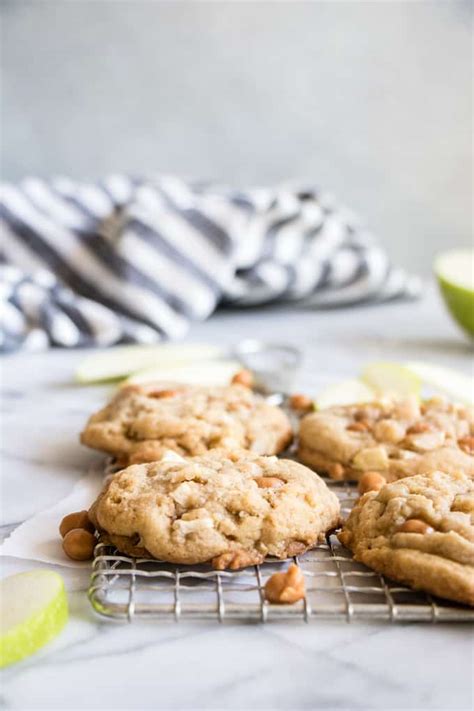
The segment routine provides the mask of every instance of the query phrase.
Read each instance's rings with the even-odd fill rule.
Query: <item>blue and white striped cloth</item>
[[[420,291],[420,280],[391,265],[386,255],[352,213],[336,204],[331,196],[310,188],[277,187],[268,189],[234,190],[211,184],[186,182],[170,176],[141,180],[115,174],[93,185],[60,178],[47,181],[30,177],[19,184],[2,184],[0,197],[1,245],[0,288],[0,347],[4,352],[21,348],[34,350],[55,347],[101,346],[130,342],[152,342],[183,337],[191,321],[206,319],[219,305],[257,305],[275,301],[300,302],[317,308],[416,297]]]

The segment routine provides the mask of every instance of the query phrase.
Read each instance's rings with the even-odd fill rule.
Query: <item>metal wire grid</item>
[[[207,566],[177,566],[155,560],[130,558],[119,553],[111,546],[100,543],[96,547],[89,593],[92,606],[101,616],[130,621],[137,619],[181,620],[250,621],[263,623],[283,619],[310,622],[320,619],[408,622],[474,621],[474,609],[437,599],[393,583],[354,560],[349,551],[340,545],[335,534],[330,534],[324,543],[302,556],[292,559],[303,569],[306,585],[306,598],[293,605],[272,605],[264,599],[263,589],[266,581],[273,573],[286,567],[289,562],[272,560],[242,571],[217,571]],[[343,514],[348,511],[357,495],[355,487],[349,484],[329,481],[329,485],[339,497]]]

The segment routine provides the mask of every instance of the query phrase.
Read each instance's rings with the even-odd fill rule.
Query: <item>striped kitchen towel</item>
[[[117,174],[91,185],[60,178],[47,181],[30,177],[19,184],[1,185],[0,214],[2,235],[0,275],[0,347],[4,352],[21,348],[36,350],[52,345],[65,347],[98,346],[130,342],[150,342],[183,337],[191,321],[206,319],[219,305],[249,306],[278,301],[295,302],[319,308],[414,297],[420,293],[420,280],[391,265],[386,255],[352,213],[336,204],[332,197],[312,188],[275,187],[266,189],[234,190],[213,184],[186,182],[170,176],[141,180]]]

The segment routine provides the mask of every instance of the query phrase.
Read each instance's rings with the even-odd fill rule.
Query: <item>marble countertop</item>
[[[353,624],[329,622],[256,625],[201,623],[145,623],[122,624],[103,621],[94,615],[85,596],[89,571],[61,568],[69,593],[71,620],[60,637],[33,657],[0,673],[1,707],[7,709],[316,709],[470,709],[473,702],[473,629],[463,624]],[[193,327],[188,339],[232,344],[245,336],[296,342],[305,352],[305,361],[297,385],[309,392],[312,382],[355,374],[366,361],[380,359],[423,359],[472,372],[472,349],[448,318],[433,287],[428,289],[424,301],[321,312],[281,307],[244,311],[222,311],[207,322]],[[91,410],[103,403],[108,387],[80,387],[72,384],[72,373],[84,352],[52,351],[44,354],[7,356],[2,363],[2,486],[1,529],[3,537],[26,519],[67,495],[96,457],[78,444],[77,434]],[[1,576],[41,566],[32,561],[3,558]]]

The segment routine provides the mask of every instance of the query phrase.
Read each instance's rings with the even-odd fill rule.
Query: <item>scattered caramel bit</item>
[[[432,427],[430,423],[421,421],[414,424],[407,429],[407,434],[419,434],[431,431]]]
[[[249,370],[243,369],[234,375],[231,381],[232,384],[238,384],[252,389],[254,383],[254,379],[252,374]]]
[[[67,556],[73,560],[79,561],[92,560],[96,539],[93,533],[81,528],[70,530],[65,536],[62,543],[63,549]]]
[[[327,470],[329,475],[332,479],[338,480],[342,480],[344,478],[345,470],[343,466],[339,463],[332,463],[327,466]]]
[[[312,411],[314,408],[314,404],[313,400],[309,397],[303,394],[292,394],[289,399],[289,404],[290,408],[298,412],[304,413]]]
[[[458,444],[461,449],[468,454],[474,455],[474,436],[467,436],[458,440]]]
[[[271,603],[280,604],[292,604],[304,598],[305,596],[305,583],[304,576],[298,565],[291,564],[287,571],[274,573],[267,581],[264,588],[265,599]]]
[[[254,478],[259,488],[278,488],[282,486],[285,482],[281,479],[277,477],[261,476],[263,477]]]
[[[170,398],[174,397],[179,394],[179,390],[173,389],[162,389],[164,390],[159,390],[148,392],[148,396],[155,399]]]
[[[218,555],[211,560],[212,568],[219,570],[224,570],[226,569],[235,570],[249,566],[260,564],[263,560],[264,556],[255,552],[253,553],[242,549],[237,551],[232,551]]]
[[[82,511],[74,512],[67,515],[61,521],[59,528],[59,532],[62,538],[66,536],[68,532],[74,529],[83,529],[93,534],[95,530],[94,526],[89,519],[87,510]]]
[[[365,432],[369,430],[369,426],[367,422],[363,421],[357,421],[355,422],[350,424],[345,428],[349,431],[360,432]]]
[[[431,533],[435,530],[425,522],[419,519],[408,519],[398,528],[398,532],[414,533],[421,534],[426,534]]]
[[[378,491],[386,484],[386,480],[380,473],[373,471],[368,471],[363,474],[360,478],[358,484],[358,491],[361,495],[366,493],[370,491]]]

